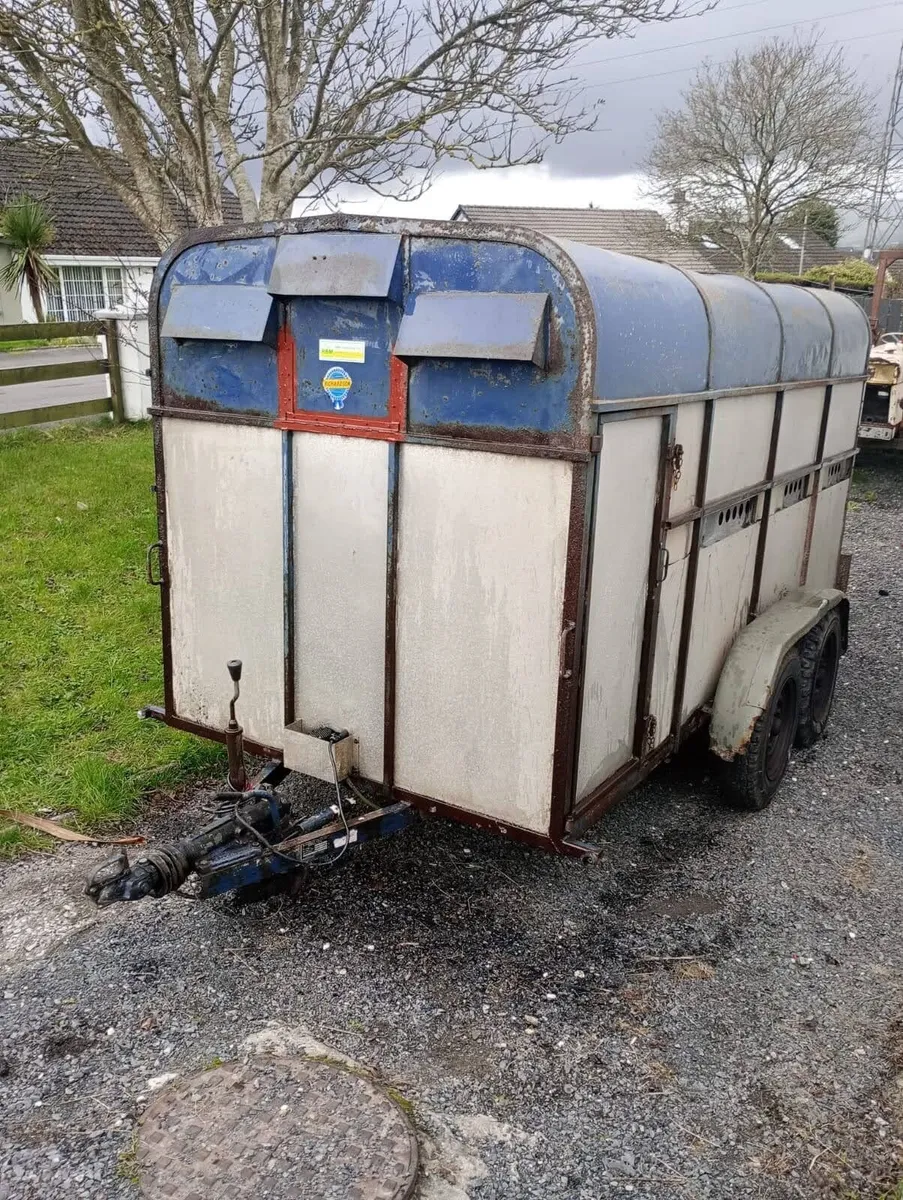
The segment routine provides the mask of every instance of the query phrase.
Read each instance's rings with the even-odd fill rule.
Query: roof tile
[[[55,229],[54,241],[49,250],[50,254],[102,257],[137,256],[159,257],[161,251],[155,239],[134,213],[110,188],[98,169],[87,156],[73,147],[0,139],[0,206],[12,197],[25,193],[43,203],[52,216]],[[241,219],[240,207],[235,196],[229,191],[224,193],[224,214],[230,224]],[[194,223],[183,213],[184,226],[189,229]],[[120,160],[122,172],[129,174],[125,161]]]

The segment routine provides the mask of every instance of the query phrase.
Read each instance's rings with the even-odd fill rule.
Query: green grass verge
[[[26,431],[0,438],[0,807],[69,814],[68,823],[87,830],[111,826],[134,814],[140,797],[153,790],[171,788],[184,780],[220,769],[224,756],[219,746],[135,717],[139,706],[162,699],[158,590],[147,585],[144,574],[145,549],[156,537],[151,429],[143,426],[69,426],[44,432]],[[0,856],[37,842],[30,832],[0,823]]]

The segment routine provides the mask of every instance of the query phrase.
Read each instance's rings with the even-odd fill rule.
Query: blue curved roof
[[[869,346],[868,322],[861,308],[838,293],[783,284],[760,284],[741,276],[698,273],[565,240],[560,242],[583,276],[594,307],[597,330],[596,396],[602,401],[685,394],[741,388],[773,388],[783,382],[798,382],[863,374]]]
[[[780,375],[782,382],[823,379],[828,377],[833,336],[833,325],[825,307],[819,300],[817,291],[787,284],[761,284],[761,288],[770,296],[780,316],[783,330],[783,342]]]
[[[620,407],[623,401],[700,395],[711,391],[774,390],[786,384],[864,375],[870,339],[865,313],[835,291],[756,283],[740,276],[694,273],[666,264],[514,228],[332,215],[190,236],[160,260],[152,300],[154,349],[161,402],[174,406],[210,408],[276,417],[279,407],[275,326],[281,318],[306,382],[291,402],[302,413],[328,403],[322,385],[318,344],[347,328],[362,328],[361,303],[392,303],[391,318],[353,374],[358,382],[349,405],[371,403],[370,366],[400,351],[407,364],[409,429],[454,437],[465,427],[572,447],[592,429],[594,401]],[[513,352],[496,321],[503,312],[529,310],[537,315]],[[387,420],[388,384],[379,376],[380,420]],[[429,336],[412,345],[407,336],[419,318]],[[376,285],[360,269],[378,257],[381,264]],[[271,278],[277,253],[289,264],[278,283]]]
[[[596,317],[597,355],[595,388],[598,399],[609,400],[690,393],[707,389],[709,332],[705,308],[697,287],[686,275],[671,266],[578,243],[563,240],[561,244],[580,271],[591,297]]]
[[[871,341],[871,334],[867,316],[861,307],[835,291],[819,289],[816,293],[820,301],[825,307],[832,321],[834,337],[829,375],[835,377],[863,374],[867,371],[867,362]]]

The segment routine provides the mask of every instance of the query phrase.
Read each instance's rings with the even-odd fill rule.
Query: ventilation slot
[[[786,509],[806,499],[810,493],[810,476],[804,475],[790,482],[784,484],[780,498],[775,511]]]
[[[703,519],[701,539],[701,546],[710,545],[754,524],[757,519],[758,497],[752,497],[744,501],[739,501],[722,509],[707,514]]]
[[[825,489],[840,483],[847,479],[851,476],[853,467],[853,457],[848,458],[833,463],[824,468],[822,479],[822,488]]]

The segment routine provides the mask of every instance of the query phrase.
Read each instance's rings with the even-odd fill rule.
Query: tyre
[[[800,644],[802,683],[800,721],[796,737],[796,746],[807,748],[823,736],[833,707],[837,675],[842,649],[842,627],[839,613],[834,609],[816,625]]]
[[[760,811],[769,805],[784,776],[799,723],[802,700],[802,669],[798,652],[795,648],[785,659],[778,674],[767,708],[756,720],[751,737],[744,752],[725,766],[723,785],[726,799],[734,806],[748,811]]]

